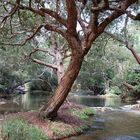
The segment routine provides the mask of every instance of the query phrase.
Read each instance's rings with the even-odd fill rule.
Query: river
[[[123,106],[127,105],[123,103],[122,103],[120,99],[115,97],[116,98],[106,98],[94,96],[80,96],[76,95],[76,96],[71,97],[73,101],[82,104],[92,107],[95,109],[99,107],[101,107],[111,109],[110,111],[106,111],[96,112],[98,113],[94,116],[93,117],[93,121],[91,129],[84,134],[77,137],[72,137],[68,139],[70,140],[140,140],[140,115],[139,111],[132,112],[134,111],[132,110],[126,109]]]
[[[68,140],[140,140],[140,114],[136,112],[134,112],[128,109],[122,109],[122,108],[125,104],[121,102],[121,101],[118,97],[112,98],[106,98],[98,96],[83,95],[73,94],[70,96],[70,100],[77,103],[81,104],[86,105],[95,109],[100,108],[98,107],[104,108],[108,108],[112,110],[106,111],[97,111],[96,115],[94,115],[92,120],[93,120],[91,129],[87,131],[82,135],[74,137],[69,138]],[[5,109],[9,109],[11,111],[25,111],[29,110],[38,109],[39,108],[41,103],[45,102],[48,97],[40,95],[41,96],[31,96],[30,94],[26,94],[14,99],[14,106],[9,103],[6,107],[5,105]],[[16,108],[17,110],[14,109]]]

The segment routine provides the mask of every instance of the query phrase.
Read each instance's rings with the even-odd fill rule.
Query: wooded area
[[[89,1],[85,0],[81,1],[75,0],[68,0],[64,1],[56,0],[49,1],[23,0],[13,0],[11,1],[5,0],[0,1],[1,13],[0,17],[1,21],[1,38],[0,40],[1,52],[8,56],[2,56],[2,61],[7,65],[12,64],[12,72],[14,67],[15,70],[18,64],[21,70],[22,65],[25,59],[27,63],[34,62],[43,66],[32,64],[26,67],[22,68],[28,70],[31,75],[39,69],[44,66],[52,69],[52,72],[56,73],[58,80],[58,85],[53,96],[46,105],[42,106],[40,110],[40,117],[45,118],[52,118],[57,116],[57,111],[66,99],[71,89],[73,84],[77,77],[81,68],[84,59],[90,61],[85,57],[90,50],[96,52],[93,57],[97,54],[100,49],[103,54],[104,44],[110,43],[109,47],[114,46],[115,41],[118,41],[117,45],[121,44],[126,50],[129,49],[136,60],[140,65],[140,59],[135,47],[136,42],[133,43],[130,38],[129,29],[135,34],[133,37],[137,36],[133,28],[137,28],[135,23],[131,20],[140,21],[139,4],[138,0],[125,0],[121,1],[115,0],[99,0]],[[98,65],[102,54],[94,58]],[[27,73],[22,70],[21,71],[21,73],[25,79],[28,77]],[[110,53],[108,48],[106,55]],[[43,53],[48,54],[47,58]],[[91,68],[96,70],[96,66]],[[111,37],[114,40],[109,41]],[[108,67],[112,67],[110,63]],[[139,33],[139,26],[137,30]],[[30,72],[31,68],[32,66],[32,71]]]

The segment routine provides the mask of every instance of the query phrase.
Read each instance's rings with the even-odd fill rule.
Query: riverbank
[[[5,122],[8,122],[10,117],[10,121],[12,118],[12,121],[8,124],[5,125],[10,125],[10,128],[12,125],[15,127],[20,125],[17,123],[18,118],[19,120],[23,119],[24,120],[30,125],[39,129],[45,134],[47,139],[56,140],[69,137],[72,136],[78,135],[82,133],[87,129],[91,126],[90,125],[89,116],[94,114],[94,113],[93,109],[87,107],[82,105],[78,105],[74,103],[70,102],[69,103],[65,103],[60,109],[58,112],[58,114],[57,118],[53,121],[47,119],[43,120],[40,120],[36,111],[22,112],[12,114],[7,116],[6,118],[7,118]],[[17,132],[18,131],[8,132],[4,132],[8,130],[4,129],[6,130],[3,130],[4,133],[6,138],[12,136],[14,132],[17,133]],[[18,137],[22,137],[20,135],[24,135],[24,132],[21,133],[22,130],[24,130],[24,128],[20,128],[21,129],[20,134],[16,134],[14,135],[19,135]],[[12,123],[14,123],[14,120],[16,120],[16,125]],[[6,128],[8,127],[4,127],[2,128]],[[19,121],[20,123],[22,122],[20,121]],[[11,131],[13,130],[11,128]],[[12,124],[10,124],[11,122]]]

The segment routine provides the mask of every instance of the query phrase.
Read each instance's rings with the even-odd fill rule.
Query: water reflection
[[[29,93],[24,95],[21,97],[21,105],[24,110],[32,110],[40,108],[42,104],[46,103],[50,97],[50,95],[45,96],[47,95],[32,95]]]
[[[120,99],[119,97],[110,98],[106,98],[98,96],[93,96],[95,95],[90,96],[82,95],[71,95],[70,98],[71,100],[77,103],[92,107],[105,107],[103,106],[110,107],[118,107],[122,105],[123,105],[123,104]]]

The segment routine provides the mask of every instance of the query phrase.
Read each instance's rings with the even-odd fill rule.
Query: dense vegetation
[[[75,104],[66,100],[71,90],[85,90],[92,91],[88,92],[95,95],[108,94],[101,97],[109,97],[109,95],[119,95],[123,100],[127,100],[130,96],[132,100],[136,100],[140,99],[140,70],[139,66],[140,62],[140,40],[139,36],[140,26],[140,4],[138,0],[61,0],[0,0],[0,85],[0,105],[5,107],[5,100],[15,94],[24,94],[28,95],[22,100],[26,100],[31,94],[25,94],[27,90],[31,93],[36,93],[37,97],[43,96],[41,93],[49,94],[50,99],[47,99],[48,102],[43,104],[38,111],[32,111],[14,114],[22,118],[18,119],[6,120],[3,125],[2,131],[3,135],[3,139],[14,140],[28,140],[32,139],[37,140],[47,140],[49,134],[51,139],[58,139],[64,137],[69,136],[83,132],[88,126],[89,116],[94,114],[93,109],[86,108],[85,106]],[[17,101],[22,96],[17,96],[14,102],[18,105]]]
[[[43,118],[52,118],[57,116],[57,112],[66,99],[70,90],[80,71],[82,64],[85,60],[88,62],[84,64],[80,75],[77,81],[83,88],[93,90],[95,94],[102,93],[106,90],[119,94],[122,93],[122,88],[123,84],[128,91],[129,89],[128,85],[138,87],[138,85],[132,85],[126,81],[125,77],[130,77],[126,74],[131,70],[138,68],[128,56],[133,55],[137,63],[140,63],[140,60],[137,48],[139,44],[137,29],[139,31],[139,22],[140,18],[139,9],[139,4],[138,0],[110,1],[106,0],[96,1],[77,1],[73,0],[59,1],[40,1],[32,0],[28,1],[24,0],[23,1],[19,0],[5,1],[0,1],[1,11],[0,17],[1,27],[0,29],[1,33],[0,38],[1,58],[2,67],[6,68],[5,64],[10,68],[11,72],[10,74],[6,73],[7,77],[14,77],[16,74],[22,82],[20,82],[21,85],[28,80],[32,82],[31,89],[35,89],[37,85],[39,89],[47,90],[47,86],[49,87],[49,91],[53,91],[50,79],[45,77],[45,83],[43,83],[44,79],[40,75],[46,70],[51,74],[57,75],[58,84],[54,95],[47,105],[42,107],[40,111],[40,115]],[[8,93],[13,93],[15,87],[19,80],[15,78],[8,78],[10,82],[7,81],[2,77],[1,83],[2,91],[7,92],[8,87]],[[89,73],[88,77],[85,73]],[[43,85],[47,83],[45,88]],[[41,89],[38,85],[41,84]]]

